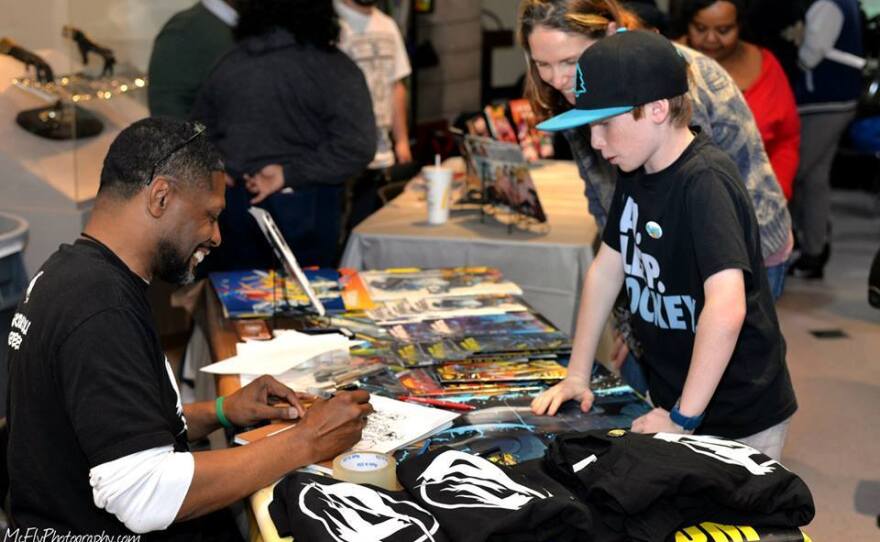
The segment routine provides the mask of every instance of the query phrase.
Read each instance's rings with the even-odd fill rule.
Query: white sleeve
[[[194,477],[194,459],[192,454],[174,452],[172,446],[168,445],[137,452],[97,466],[90,470],[90,481],[96,506],[114,514],[127,528],[136,533],[143,533],[165,529],[174,522]]]
[[[842,30],[844,19],[844,14],[838,6],[829,0],[818,0],[810,6],[805,17],[805,32],[803,42],[799,48],[798,54],[799,60],[804,68],[811,70],[817,66],[834,46]]]

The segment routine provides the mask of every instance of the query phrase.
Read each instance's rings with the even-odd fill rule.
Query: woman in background
[[[776,58],[769,50],[740,39],[741,25],[744,14],[744,7],[741,0],[685,0],[682,6],[682,15],[686,24],[686,44],[719,62],[731,76],[743,94],[754,116],[772,166],[787,199],[791,199],[793,182],[799,164],[800,123],[794,95],[783,70]]]

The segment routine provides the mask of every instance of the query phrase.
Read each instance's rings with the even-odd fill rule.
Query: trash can
[[[28,224],[23,218],[0,211],[0,416],[5,416],[8,375],[7,360],[7,339],[11,321],[18,303],[27,286],[27,280],[23,262],[23,250],[26,242],[28,230]]]

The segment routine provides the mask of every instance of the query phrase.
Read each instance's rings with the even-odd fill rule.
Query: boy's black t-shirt
[[[175,451],[188,451],[186,425],[176,385],[158,340],[145,292],[148,285],[105,246],[83,238],[72,245],[63,245],[41,268],[30,283],[14,318],[9,337],[9,466],[12,515],[17,527],[54,528],[58,534],[117,534],[129,532],[117,517],[95,506],[88,472],[95,466],[153,447],[173,444]],[[193,539],[193,522],[173,524],[169,530],[144,537]]]
[[[761,255],[759,231],[751,201],[732,161],[700,132],[673,165],[652,175],[641,169],[618,179],[602,241],[622,255],[625,274],[625,287],[635,335],[642,344],[651,397],[655,405],[670,410],[681,395],[690,364],[697,324],[704,304],[704,281],[715,273],[729,268],[744,270],[747,313],[730,362],[706,410],[704,421],[696,432],[736,438],[752,435],[787,419],[798,408],[785,361],[786,346],[781,335]]]

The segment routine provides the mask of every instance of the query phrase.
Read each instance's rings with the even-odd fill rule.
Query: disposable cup
[[[452,177],[452,170],[448,168],[433,166],[425,166],[422,171],[422,175],[426,179],[427,189],[427,197],[428,223],[435,225],[443,224],[448,220],[450,201],[450,192]]]

